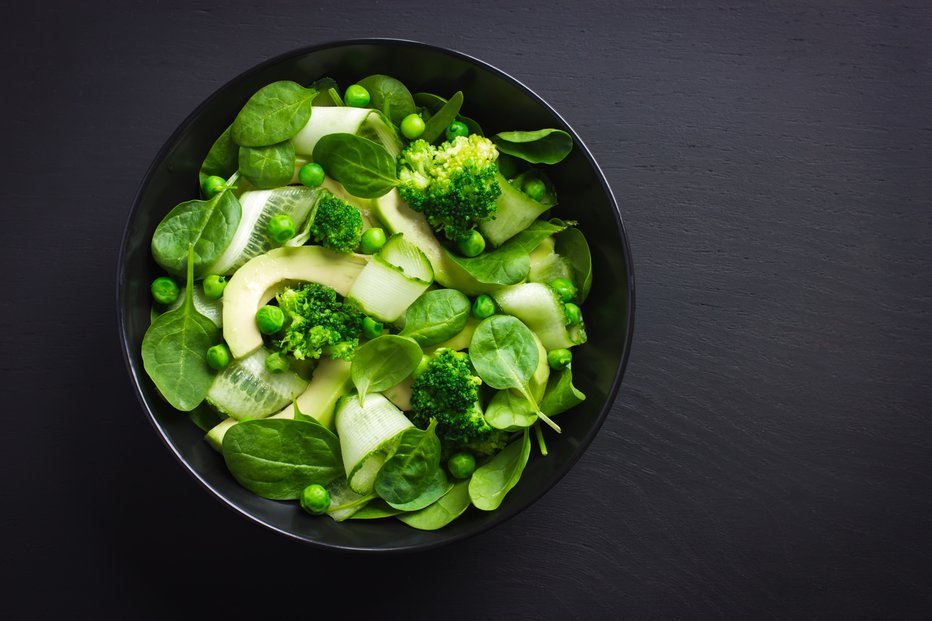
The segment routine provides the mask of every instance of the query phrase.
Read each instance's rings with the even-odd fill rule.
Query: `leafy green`
[[[470,314],[470,300],[462,293],[454,289],[437,289],[424,293],[406,310],[404,328],[399,335],[411,338],[423,348],[441,343],[461,332],[464,328]]]
[[[521,394],[511,390],[500,390],[491,398],[484,413],[484,417],[491,427],[507,431],[514,431],[529,427],[539,419],[529,402]]]
[[[229,429],[223,437],[222,452],[226,465],[238,482],[251,491],[265,498],[284,500],[298,498],[306,486],[315,483],[325,486],[343,475],[343,470],[339,442],[335,434],[321,425],[295,419],[278,419],[271,418],[240,422]]]
[[[317,89],[308,89],[292,81],[278,81],[265,86],[252,95],[234,120],[232,127],[232,137],[239,146],[254,147],[268,146],[288,140],[298,133],[307,123],[311,114],[312,101],[318,94]]]
[[[255,147],[241,147],[239,151],[239,172],[258,188],[263,189],[275,188],[289,184],[294,174],[295,160],[295,154],[294,145],[288,140],[267,146]]]
[[[341,183],[350,194],[363,198],[376,198],[385,194],[398,183],[395,160],[383,146],[371,140],[347,133],[334,133],[322,137],[315,145],[312,158],[324,168],[328,176]]]
[[[436,501],[449,491],[452,485],[443,469],[439,467],[433,471],[433,476],[422,492],[417,497],[410,501],[405,503],[396,503],[386,502],[389,506],[402,511],[415,511],[423,509]]]
[[[569,410],[585,400],[586,396],[573,385],[571,368],[568,368],[552,373],[548,382],[545,393],[540,402],[540,409],[549,416],[554,416]]]
[[[419,511],[397,515],[398,519],[409,526],[422,530],[436,530],[445,526],[461,515],[470,506],[469,483],[468,479],[454,484],[450,490],[434,503]]]
[[[414,101],[410,92],[404,84],[398,80],[389,76],[381,74],[374,74],[364,78],[356,83],[366,88],[370,95],[370,107],[382,111],[395,125],[399,125],[406,116],[416,111]]]
[[[530,437],[529,430],[525,429],[522,438],[511,443],[489,461],[478,468],[469,480],[468,491],[472,504],[481,510],[489,511],[497,509],[501,504],[507,494],[519,480],[527,463],[530,452]]]
[[[524,230],[514,236],[498,248],[471,258],[463,257],[447,252],[447,256],[480,282],[487,284],[508,285],[520,283],[528,276],[531,266],[529,253],[548,237],[565,229],[567,225],[557,222],[535,221]]]
[[[392,456],[387,459],[379,471],[375,481],[375,492],[389,504],[394,506],[412,502],[425,492],[435,480],[437,471],[440,467],[441,444],[435,432],[437,423],[433,420],[426,430],[410,428],[400,434]]]
[[[220,342],[220,330],[213,322],[196,311],[193,301],[194,277],[194,255],[193,246],[188,247],[187,281],[184,302],[179,308],[168,311],[156,317],[145,333],[141,347],[141,353],[145,370],[162,395],[172,406],[181,411],[191,411],[203,401],[214,379],[214,375],[207,363],[206,353],[209,348]]]
[[[216,140],[207,154],[199,171],[199,183],[202,188],[208,176],[217,176],[227,179],[237,171],[239,163],[239,148],[232,138],[232,126],[229,126]]]
[[[374,519],[378,519],[395,516],[403,512],[403,510],[392,507],[380,499],[375,499],[351,515],[349,519],[362,519],[367,520]]]
[[[440,111],[447,102],[447,100],[435,94],[424,92],[420,92],[413,95],[415,103],[426,111],[425,116],[427,120]],[[469,133],[484,136],[483,131],[478,122],[471,118],[457,114],[454,120],[458,120],[468,125]]]
[[[426,122],[424,131],[420,138],[430,143],[435,143],[438,139],[445,138],[445,132],[448,125],[456,119],[464,100],[462,91],[458,91],[438,109]]]
[[[383,335],[361,345],[354,354],[351,366],[351,378],[359,393],[360,403],[364,402],[365,396],[370,392],[380,392],[396,385],[413,373],[422,357],[421,347],[413,340],[405,336],[393,335]]]
[[[242,214],[240,203],[230,190],[225,190],[208,200],[193,200],[180,203],[169,212],[156,228],[153,235],[151,247],[154,260],[169,273],[178,276],[184,275],[190,247],[193,247],[195,277],[203,275],[203,270],[213,264],[227,248],[234,236]]]
[[[556,237],[556,252],[566,258],[570,263],[573,269],[578,289],[578,303],[582,304],[588,296],[592,280],[592,261],[589,246],[583,233],[578,228],[569,228]]]
[[[517,131],[501,132],[491,138],[501,152],[520,158],[531,163],[557,164],[568,155],[572,148],[572,137],[564,131],[556,129],[542,129],[535,131]]]

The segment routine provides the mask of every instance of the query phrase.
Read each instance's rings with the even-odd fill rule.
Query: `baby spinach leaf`
[[[278,81],[264,86],[248,100],[235,119],[232,126],[232,137],[239,146],[258,147],[276,144],[288,140],[297,134],[307,123],[311,114],[312,102],[319,92],[314,88],[309,89],[291,81]]]
[[[326,486],[344,474],[338,439],[333,433],[320,425],[299,420],[270,418],[240,422],[229,429],[223,437],[222,452],[227,466],[236,480],[247,489],[265,498],[284,500],[298,498],[305,486],[316,483]]]
[[[397,515],[398,519],[409,526],[422,530],[436,530],[445,526],[461,515],[470,506],[469,481],[465,480],[455,483],[450,490],[434,503],[419,511]]]
[[[395,516],[404,511],[392,507],[380,499],[377,499],[370,502],[350,516],[350,519],[378,519]]]
[[[427,111],[425,118],[427,121],[431,117],[439,112],[447,102],[447,100],[435,94],[424,92],[420,92],[413,95],[415,104]],[[481,127],[478,122],[471,118],[457,114],[454,120],[459,120],[467,125],[470,134],[475,134],[480,136],[484,135]]]
[[[433,143],[441,138],[445,138],[445,132],[448,125],[456,119],[464,100],[462,91],[458,91],[447,101],[426,121],[424,131],[420,137],[422,139],[429,143]]]
[[[423,353],[417,342],[403,335],[382,335],[361,345],[355,352],[351,365],[351,378],[359,394],[360,402],[364,401],[366,395],[371,392],[380,392],[396,385],[414,372],[422,357]]]
[[[429,347],[443,342],[460,333],[464,328],[470,315],[470,301],[463,293],[454,289],[439,289],[425,292],[406,310],[404,328],[399,335],[411,338],[422,347]]]
[[[484,413],[484,418],[491,427],[507,431],[515,431],[529,427],[537,421],[538,417],[528,401],[521,394],[511,390],[500,390],[491,398]]]
[[[585,394],[578,390],[573,384],[571,368],[567,368],[551,374],[544,395],[540,402],[541,410],[549,416],[554,416],[569,410],[585,400]]]
[[[497,509],[501,504],[507,494],[517,483],[527,463],[530,452],[530,437],[529,430],[525,429],[522,438],[511,443],[489,461],[476,469],[469,481],[468,490],[472,504],[481,510],[490,511]]]
[[[441,445],[435,431],[437,420],[432,420],[426,431],[415,427],[404,431],[399,438],[392,456],[387,459],[377,474],[374,488],[379,497],[394,506],[409,503],[422,495],[435,480],[436,472],[440,467]]]
[[[390,506],[396,509],[404,511],[415,511],[423,509],[436,501],[449,491],[452,486],[442,468],[438,467],[434,471],[433,477],[422,492],[414,500],[404,503],[399,503],[385,502]]]
[[[520,158],[531,163],[556,164],[563,160],[570,152],[572,148],[572,137],[564,131],[556,129],[543,129],[535,131],[518,131],[500,132],[491,138],[501,152]]]
[[[184,274],[189,247],[193,246],[195,276],[201,276],[204,269],[212,265],[227,248],[235,233],[241,217],[242,210],[239,202],[231,190],[226,190],[207,200],[195,200],[183,202],[172,209],[154,230],[151,247],[154,260],[169,273],[179,276]]]
[[[548,237],[565,229],[566,225],[557,221],[535,221],[524,230],[514,236],[498,248],[471,258],[463,257],[447,252],[451,260],[459,265],[477,280],[485,284],[510,285],[522,282],[528,275],[531,267],[529,253]]]
[[[313,160],[324,168],[328,176],[341,183],[350,194],[362,198],[376,198],[385,194],[398,183],[395,160],[383,146],[371,140],[347,133],[334,133],[322,137],[317,143],[313,151]]]
[[[207,154],[199,170],[199,183],[202,188],[208,176],[217,176],[227,179],[237,171],[239,163],[239,148],[232,138],[232,126],[229,126],[216,140]]]
[[[584,302],[590,289],[592,280],[592,263],[590,251],[587,241],[583,233],[578,228],[569,228],[557,236],[555,249],[557,253],[566,258],[570,263],[573,269],[578,289],[578,298],[580,305]]]
[[[168,311],[155,318],[143,337],[141,352],[145,370],[159,391],[172,406],[181,411],[191,411],[203,401],[214,379],[214,375],[207,363],[207,350],[220,341],[220,330],[213,322],[197,312],[193,304],[194,264],[194,253],[193,246],[188,248],[187,283],[184,302],[179,308]]]
[[[364,78],[356,83],[366,88],[370,95],[370,107],[380,110],[396,125],[400,125],[401,121],[408,115],[415,112],[415,106],[413,98],[410,92],[404,84],[398,80],[389,76],[381,74],[374,74]]]
[[[295,163],[295,154],[294,145],[288,140],[273,145],[257,147],[239,147],[239,167],[240,173],[259,189],[268,189],[283,186],[289,184],[294,175]]]

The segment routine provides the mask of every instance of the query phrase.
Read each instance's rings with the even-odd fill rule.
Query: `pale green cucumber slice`
[[[548,286],[541,283],[525,283],[502,288],[491,295],[503,312],[515,316],[523,322],[536,334],[547,351],[563,348],[568,348],[585,342],[586,336],[582,322],[573,326],[566,326],[562,304],[554,291]]]
[[[308,122],[291,140],[296,154],[311,157],[315,146],[322,136],[337,133],[350,133],[372,140],[382,145],[394,159],[399,155],[403,147],[401,140],[394,128],[386,122],[381,112],[373,109],[349,107],[314,107]]]
[[[357,302],[365,313],[381,321],[390,323],[399,319],[413,302],[428,289],[433,279],[433,271],[427,257],[413,244],[404,239],[403,234],[395,234],[386,243],[380,252],[375,254],[353,283],[347,297]]]
[[[344,297],[348,293],[352,284],[368,262],[368,257],[362,255],[337,253],[318,246],[303,246],[295,248],[282,247],[274,249],[249,261],[234,273],[224,290],[223,319],[223,336],[235,358],[244,357],[262,346],[263,340],[255,321],[255,314],[259,308],[289,285],[304,282],[315,282],[331,287]]]
[[[342,397],[337,403],[335,419],[335,425],[340,441],[344,466],[350,488],[358,494],[368,494],[372,492],[376,476],[393,442],[400,433],[414,426],[409,419],[381,393],[366,394],[364,405],[360,405],[358,396],[354,394]]]
[[[502,190],[501,194],[496,200],[495,218],[479,224],[479,230],[488,242],[493,246],[497,247],[527,227],[552,206],[544,204],[533,199],[509,183],[500,173],[497,178]]]
[[[309,188],[301,186],[288,186],[280,188],[244,192],[239,199],[242,207],[242,216],[234,236],[227,248],[214,264],[204,272],[210,274],[230,274],[250,259],[262,254],[279,245],[269,238],[267,234],[268,221],[273,217],[282,214],[290,215],[300,229],[324,192],[321,188]]]
[[[263,347],[249,356],[233,362],[216,376],[207,394],[206,400],[219,411],[237,420],[247,417],[263,418],[281,410],[294,397],[304,392],[309,383],[292,372],[270,373],[265,366],[265,358],[271,353]]]
[[[349,518],[369,503],[373,498],[372,496],[360,494],[355,492],[350,488],[346,479],[342,477],[326,486],[331,498],[331,506],[333,509],[328,510],[327,514],[337,522],[341,522]]]

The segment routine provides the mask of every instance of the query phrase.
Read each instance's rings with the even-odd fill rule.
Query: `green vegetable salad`
[[[289,501],[309,519],[396,519],[416,529],[438,530],[468,510],[495,511],[519,480],[534,446],[546,457],[546,435],[561,432],[557,417],[586,399],[572,382],[573,349],[586,341],[583,305],[591,283],[591,258],[584,234],[561,214],[557,191],[548,174],[573,149],[570,135],[558,129],[536,128],[485,135],[476,121],[462,114],[468,104],[460,91],[446,98],[430,93],[411,93],[403,83],[386,75],[370,75],[342,90],[328,77],[307,86],[286,80],[268,84],[253,95],[211,147],[200,169],[201,196],[175,206],[154,230],[151,255],[163,272],[152,283],[153,319],[141,345],[145,370],[164,398],[206,432],[206,441],[220,452],[232,476],[245,488],[264,498]]]

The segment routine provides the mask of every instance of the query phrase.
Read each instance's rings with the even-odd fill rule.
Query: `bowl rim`
[[[137,398],[149,422],[174,457],[192,477],[216,499],[237,513],[266,528],[318,549],[362,553],[391,553],[423,551],[440,547],[475,536],[505,522],[535,503],[565,477],[593,441],[615,403],[629,359],[633,342],[636,294],[633,258],[630,243],[618,204],[601,168],[586,145],[568,122],[546,101],[532,89],[508,73],[478,58],[455,49],[403,38],[364,37],[334,40],[291,49],[254,65],[235,75],[216,88],[182,120],[160,147],[139,183],[126,219],[117,261],[116,306],[120,349]],[[187,462],[162,428],[141,390],[144,372],[136,364],[130,347],[125,317],[123,312],[125,283],[128,277],[126,259],[132,229],[143,194],[157,168],[197,116],[212,104],[219,94],[233,84],[289,59],[328,49],[362,45],[383,45],[423,49],[434,53],[447,55],[474,65],[515,86],[548,112],[567,129],[593,171],[611,206],[625,259],[628,309],[626,331],[621,356],[609,389],[595,422],[582,439],[577,450],[570,457],[551,482],[524,502],[501,514],[499,519],[457,534],[427,542],[401,546],[371,547],[334,544],[307,538],[271,523],[248,512],[216,489]]]

